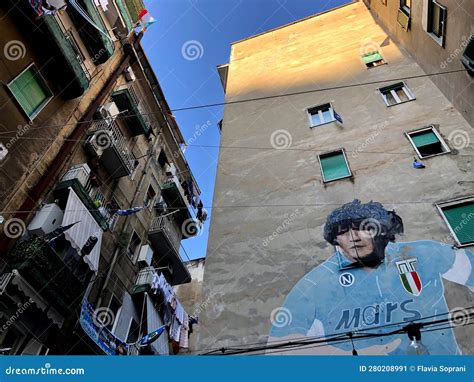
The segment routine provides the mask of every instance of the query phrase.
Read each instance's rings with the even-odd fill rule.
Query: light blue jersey
[[[461,249],[454,249],[448,245],[433,241],[417,241],[401,243],[389,243],[386,249],[384,262],[375,269],[361,268],[340,269],[340,262],[337,253],[304,276],[295,286],[287,297],[283,306],[291,313],[291,321],[287,326],[274,325],[270,333],[270,337],[297,336],[328,336],[334,334],[359,331],[364,329],[429,317],[449,311],[444,295],[443,279],[472,287],[474,283],[472,268],[474,257],[472,253]],[[422,333],[422,341],[431,355],[461,354],[452,329]],[[390,354],[395,355],[406,354],[409,341],[406,334],[356,341],[356,349],[363,349],[375,345],[385,345],[397,339],[403,340]],[[401,328],[400,326],[370,330],[370,333],[385,333]],[[353,348],[350,343],[330,345],[348,351]],[[448,315],[426,319],[426,321],[448,318]]]

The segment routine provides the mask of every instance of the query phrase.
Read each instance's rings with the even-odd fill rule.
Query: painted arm
[[[474,291],[474,275],[472,271],[473,267],[474,259],[474,254],[467,250],[463,249],[459,249],[454,251],[454,261],[448,271],[441,276],[445,279],[458,284],[468,286],[471,291]]]

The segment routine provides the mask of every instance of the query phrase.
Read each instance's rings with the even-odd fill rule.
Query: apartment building
[[[226,96],[222,135],[204,280],[203,301],[210,302],[200,315],[198,346],[202,352],[232,353],[232,349],[267,345],[266,354],[352,354],[354,347],[358,354],[472,354],[474,344],[466,326],[472,301],[472,288],[474,192],[472,174],[473,130],[462,114],[438,87],[423,65],[382,27],[372,13],[383,7],[374,0],[370,11],[363,2],[356,2],[232,43],[229,63],[218,67]],[[453,325],[411,332],[410,340],[405,326],[451,315],[460,319]],[[289,340],[324,339],[323,343],[288,346]],[[352,338],[362,332],[374,335],[350,343]],[[464,81],[472,81],[466,72],[462,74]],[[397,328],[404,333],[388,335]]]
[[[472,79],[474,72],[474,5],[472,1],[435,0],[413,1],[408,0],[390,1],[370,0],[366,2],[375,19],[391,37],[404,47],[426,73],[453,72],[449,75],[433,76],[432,80],[469,123],[474,127],[474,87]]]
[[[135,29],[144,3],[136,0],[97,2],[91,0],[30,2],[13,0],[1,5],[3,58],[0,75],[5,85],[0,91],[2,110],[0,117],[2,156],[0,183],[2,192],[1,206],[3,227],[0,288],[1,318],[0,346],[5,354],[171,354],[187,347],[190,318],[176,296],[172,286],[190,282],[191,276],[180,255],[181,240],[193,237],[198,231],[197,213],[200,191],[182,151],[185,142],[140,42],[143,32]],[[152,342],[153,334],[161,337]]]

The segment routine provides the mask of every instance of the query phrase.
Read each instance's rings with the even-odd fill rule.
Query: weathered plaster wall
[[[459,134],[474,139],[472,128],[429,78],[416,78],[405,81],[416,97],[415,101],[387,108],[376,88],[395,82],[394,81],[235,104],[226,106],[213,205],[226,208],[214,208],[204,278],[203,300],[210,303],[201,314],[198,346],[202,349],[265,341],[271,327],[271,313],[283,304],[288,293],[302,277],[333,254],[333,248],[322,238],[322,228],[328,215],[334,208],[358,198],[365,202],[372,200],[382,202],[387,209],[395,209],[405,223],[405,235],[400,241],[427,240],[455,243],[434,205],[436,201],[472,194],[472,146],[464,147],[459,151],[425,160],[426,169],[418,172],[411,167],[415,152],[403,133],[434,123],[451,148],[456,147],[455,136]],[[378,26],[362,3],[357,3],[236,43],[232,46],[227,87],[226,101],[238,100],[363,82],[380,81],[424,74],[419,65]],[[316,153],[344,147],[354,178],[323,184]],[[330,101],[344,120],[343,126],[333,123],[310,129],[306,108]],[[445,283],[449,306],[469,306],[470,293],[465,289]],[[361,54],[379,49],[388,64],[367,70],[360,58]],[[460,328],[458,339],[465,352],[472,352],[472,347]],[[231,148],[227,146],[252,147],[256,149]],[[271,146],[288,148],[277,151]]]

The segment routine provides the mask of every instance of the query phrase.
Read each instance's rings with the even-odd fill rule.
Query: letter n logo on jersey
[[[415,269],[415,265],[418,259],[409,259],[407,260],[395,262],[399,272],[401,281],[404,288],[407,292],[412,294],[415,296],[420,296],[422,288],[422,283],[420,278],[418,274]]]

